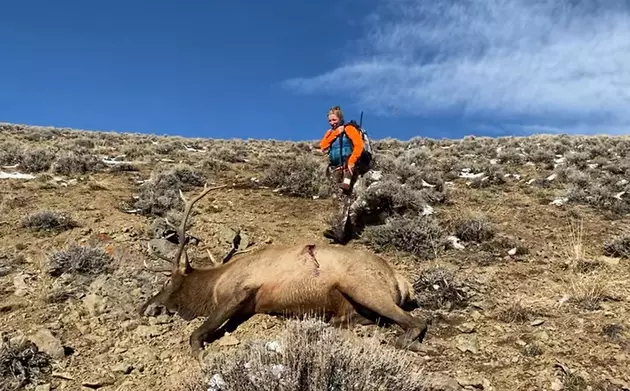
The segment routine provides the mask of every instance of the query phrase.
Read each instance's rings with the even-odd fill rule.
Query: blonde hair
[[[344,118],[343,113],[340,106],[333,106],[333,107],[329,109],[327,116],[331,115],[329,114],[333,114],[336,115],[343,123]]]

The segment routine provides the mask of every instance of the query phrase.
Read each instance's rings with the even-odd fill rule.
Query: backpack
[[[348,124],[354,126],[361,133],[364,145],[364,154],[366,154],[371,158],[373,154],[369,137],[366,130],[359,125],[355,120],[351,120]]]

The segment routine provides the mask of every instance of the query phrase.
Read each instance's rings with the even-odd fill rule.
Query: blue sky
[[[341,104],[348,117],[357,117],[363,109],[365,126],[374,138],[393,137],[405,139],[415,136],[459,138],[465,135],[520,135],[545,132],[590,133],[626,133],[630,122],[630,5],[620,0],[426,0],[210,1],[134,1],[22,0],[2,3],[0,30],[0,121],[91,129],[226,138],[318,139],[327,130],[326,109]]]

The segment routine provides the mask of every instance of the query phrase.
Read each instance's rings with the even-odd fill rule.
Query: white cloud
[[[630,7],[626,1],[604,0],[385,0],[384,5],[371,15],[360,55],[347,59],[336,68],[318,75],[307,76],[287,81],[288,86],[305,93],[346,93],[357,98],[362,107],[385,114],[396,108],[400,114],[423,115],[462,115],[474,121],[510,124],[520,121],[536,124],[535,128],[557,129],[574,122],[586,130],[596,126],[611,132],[619,132],[630,125]]]

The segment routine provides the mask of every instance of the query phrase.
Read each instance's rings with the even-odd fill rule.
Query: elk
[[[200,194],[188,201],[180,189],[180,196],[185,205],[182,221],[178,227],[168,223],[178,234],[178,249],[172,261],[170,277],[159,292],[150,298],[138,309],[142,317],[149,306],[159,304],[188,321],[198,317],[207,318],[190,336],[189,341],[192,355],[199,359],[206,341],[210,342],[218,337],[221,326],[226,330],[232,330],[255,314],[263,313],[281,316],[303,316],[318,313],[333,326],[340,327],[394,322],[404,330],[393,343],[397,347],[417,351],[427,331],[427,321],[413,316],[406,312],[418,307],[411,283],[395,271],[386,260],[370,252],[332,244],[274,245],[239,255],[228,262],[222,261],[208,268],[192,268],[185,249],[186,243],[185,230],[188,217],[195,203],[211,191],[227,185],[209,188],[206,184]]]

